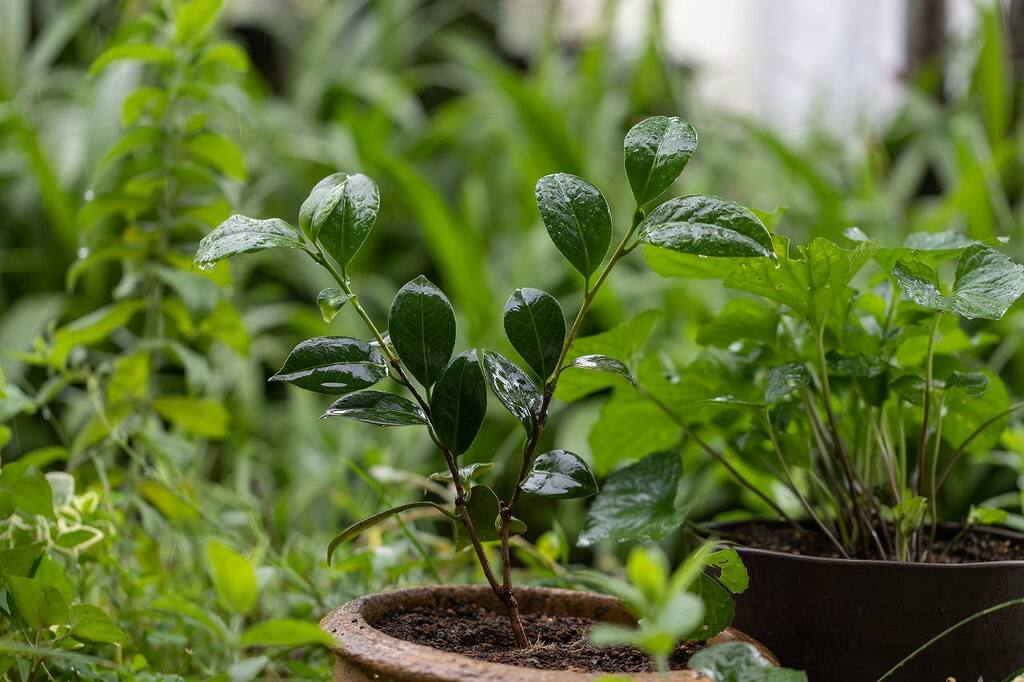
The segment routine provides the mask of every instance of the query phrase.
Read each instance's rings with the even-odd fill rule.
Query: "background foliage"
[[[432,551],[453,542],[447,525],[414,518],[377,528],[326,567],[323,550],[333,533],[376,509],[417,498],[425,486],[448,492],[424,476],[440,468],[427,447],[399,430],[382,433],[338,420],[314,421],[324,406],[312,395],[266,381],[299,339],[327,333],[358,334],[358,320],[343,313],[326,324],[311,303],[329,281],[290,253],[267,253],[200,272],[190,267],[196,241],[229,213],[290,216],[317,179],[337,170],[368,173],[387,197],[373,238],[354,263],[369,313],[381,321],[397,286],[422,272],[443,287],[461,314],[458,344],[510,351],[497,312],[514,287],[527,282],[561,297],[576,285],[548,244],[532,194],[537,178],[558,170],[588,177],[620,208],[631,206],[619,145],[626,129],[648,114],[678,114],[692,121],[703,139],[679,190],[725,195],[782,220],[772,228],[795,239],[839,236],[851,224],[890,245],[912,232],[958,229],[979,240],[1008,235],[1013,257],[1024,256],[1024,108],[1000,11],[982,4],[978,33],[959,49],[973,66],[965,86],[938,92],[929,78],[913,80],[899,114],[884,132],[841,140],[815,130],[795,144],[758,125],[694,106],[688,70],[668,60],[656,30],[634,56],[616,52],[605,30],[574,45],[562,45],[548,21],[532,54],[506,54],[495,39],[499,10],[489,3],[395,0],[221,5],[217,0],[9,0],[0,5],[0,271],[0,544],[0,562],[20,617],[0,620],[0,669],[11,680],[70,676],[323,677],[330,660],[312,623],[334,604],[383,586],[477,579],[471,557]],[[616,352],[640,360],[641,375],[662,381],[696,356],[696,331],[727,299],[722,287],[695,279],[660,279],[639,263],[624,262],[595,306],[578,353]],[[681,430],[643,402],[621,392],[560,405],[545,447],[582,447],[600,476],[651,451],[680,444]],[[618,572],[623,556],[610,546],[574,550],[585,504],[563,502],[553,527],[546,502],[520,508],[532,531],[515,546],[528,581],[559,582],[569,561]],[[942,508],[961,519],[972,501],[1018,511],[1023,432],[1018,427],[970,460]],[[683,490],[694,520],[741,515],[766,509],[689,438],[683,438]],[[978,365],[1002,377],[1012,395],[1024,394],[1024,368],[1018,352],[1024,316],[1013,310],[1001,322],[971,325]],[[519,425],[494,408],[466,460],[496,460],[493,475],[512,480]],[[692,264],[649,256],[658,273],[692,272]],[[568,381],[558,389],[566,401],[592,392]],[[684,547],[665,544],[678,559]]]

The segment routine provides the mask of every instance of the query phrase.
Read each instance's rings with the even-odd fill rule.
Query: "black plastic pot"
[[[815,558],[737,546],[752,579],[748,591],[738,598],[734,625],[766,644],[785,666],[806,670],[811,681],[873,682],[931,638],[965,618],[1000,603],[1024,597],[1024,560],[951,565]],[[1024,669],[1024,606],[1014,606],[983,617],[951,633],[888,679],[898,682],[941,682],[951,677],[961,682],[999,682]],[[712,524],[711,528],[724,539],[743,523]],[[1020,535],[993,529],[995,535],[1020,539]]]

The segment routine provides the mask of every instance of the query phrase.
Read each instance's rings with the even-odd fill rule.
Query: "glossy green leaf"
[[[571,499],[588,497],[598,493],[597,483],[589,467],[579,455],[566,450],[554,450],[541,454],[535,458],[525,479],[520,486],[524,492],[540,496],[561,499]]]
[[[935,310],[953,312],[968,319],[1001,319],[1008,309],[1024,292],[1024,267],[993,248],[982,245],[974,245],[966,249],[958,260],[954,285],[949,295],[942,293],[935,270],[930,264],[919,260],[897,260],[891,272],[904,294],[916,304]]]
[[[175,40],[182,44],[194,44],[201,40],[211,29],[215,23],[225,0],[190,0],[179,7],[175,16]]]
[[[1005,412],[1011,405],[1011,397],[1006,386],[999,376],[990,370],[980,370],[987,379],[987,388],[981,393],[972,394],[971,392],[957,388],[948,392],[945,399],[946,412],[943,422],[942,434],[945,441],[953,447],[958,447],[977,429],[997,415]],[[991,423],[978,435],[969,442],[967,452],[983,452],[991,450],[998,445],[1009,417],[1003,417]]]
[[[470,448],[483,422],[486,413],[487,389],[476,351],[471,349],[455,356],[442,373],[431,395],[431,419],[436,435],[455,455],[460,455]]]
[[[606,355],[598,354],[590,354],[577,357],[563,369],[580,369],[584,370],[616,374],[624,378],[631,384],[635,384],[635,379],[627,366],[621,361]]]
[[[331,287],[321,290],[318,294],[317,299],[317,303],[323,318],[326,323],[330,323],[346,303],[353,298],[353,294],[348,294],[335,287]]]
[[[9,591],[9,596],[22,620],[26,623],[31,631],[36,632],[47,626],[64,624],[68,617],[68,606],[58,589],[41,581],[29,578],[16,576],[7,576],[3,579]]]
[[[364,174],[352,174],[324,191],[311,217],[310,228],[312,236],[337,263],[344,269],[353,258],[368,236],[376,220],[380,202],[379,191],[375,182]]]
[[[521,422],[529,434],[535,427],[542,403],[543,398],[535,383],[514,363],[498,353],[492,351],[484,350],[478,352],[478,358],[483,369],[485,378],[493,393],[509,412]]]
[[[625,364],[632,364],[651,335],[661,316],[660,311],[648,310],[609,330],[598,334],[576,339],[567,357],[570,367],[577,358],[588,355],[601,355],[619,359]],[[589,371],[593,368],[586,367],[583,372],[568,368],[560,375],[556,395],[560,400],[571,402],[596,391],[623,384],[617,373]]]
[[[230,414],[220,401],[210,398],[199,398],[188,396],[165,395],[155,399],[152,404],[156,412],[173,424],[197,435],[210,438],[223,438],[227,436],[230,422]]]
[[[378,348],[366,342],[348,337],[325,336],[312,338],[298,344],[290,353],[281,369],[271,377],[270,381],[286,381],[306,390],[330,394],[344,394],[372,386],[387,376],[387,368],[383,356]]]
[[[815,326],[823,325],[833,304],[846,294],[846,286],[872,255],[875,247],[872,242],[861,242],[852,250],[843,249],[823,238],[817,238],[807,247],[799,246],[798,257],[792,258],[788,251],[788,241],[779,237],[778,263],[763,258],[743,262],[723,280],[726,287],[749,292],[789,306],[795,313]]]
[[[554,373],[565,338],[566,326],[564,315],[560,305],[554,297],[539,289],[522,288],[515,290],[506,303],[503,314],[504,327],[508,338],[518,353],[542,382]]]
[[[233,215],[207,235],[201,240],[194,261],[200,268],[209,267],[221,260],[239,254],[248,253],[276,247],[289,248],[302,248],[302,244],[294,228],[285,221],[278,219],[259,220],[240,215]]]
[[[255,564],[219,540],[212,540],[207,543],[205,551],[206,564],[216,591],[222,605],[231,612],[238,614],[246,614],[255,607],[259,592]]]
[[[321,418],[338,416],[383,426],[397,426],[427,424],[427,419],[421,408],[410,400],[395,394],[370,390],[366,390],[348,394],[334,402],[324,413]]]
[[[760,257],[775,258],[772,236],[758,218],[747,209],[733,202],[715,196],[693,195],[672,199],[660,205],[645,218],[638,228],[641,241],[647,244],[681,253],[710,257]]]
[[[494,463],[489,462],[485,463],[475,463],[462,467],[458,469],[460,480],[465,481],[473,481],[481,478],[494,467]],[[448,482],[452,481],[452,476],[450,472],[446,470],[440,472],[436,472],[430,475],[429,480]]]
[[[96,643],[116,643],[128,640],[128,636],[101,608],[88,604],[77,604],[70,607],[68,619],[72,637],[81,641]]]
[[[697,148],[698,141],[696,132],[688,122],[677,117],[655,116],[644,120],[632,127],[624,139],[624,160],[627,177],[637,205],[642,206],[663,193],[674,183]]]
[[[687,510],[676,506],[675,502],[681,469],[680,455],[675,452],[659,452],[615,471],[609,476],[603,488],[590,507],[578,543],[583,548],[602,541],[631,541],[658,540],[681,525],[685,519]]]
[[[338,546],[354,539],[370,528],[379,524],[396,515],[411,509],[424,508],[432,508],[453,519],[459,518],[453,512],[436,503],[428,501],[416,501],[397,506],[377,513],[354,524],[345,529],[330,542],[327,551],[327,561],[329,565]]]
[[[978,397],[983,395],[989,387],[989,377],[985,374],[981,372],[967,372],[953,371],[945,383],[946,389],[954,389],[961,390],[967,395],[973,397]]]
[[[389,333],[396,352],[404,365],[423,386],[428,388],[436,382],[451,358],[456,336],[456,323],[454,311],[448,299],[443,292],[425,277],[421,275],[404,285],[396,295],[389,312]]]
[[[715,645],[699,651],[691,657],[688,667],[710,677],[713,682],[808,682],[805,673],[788,669],[776,667],[750,644],[745,642],[734,641]]]
[[[749,574],[738,553],[733,548],[724,548],[706,555],[705,565],[718,569],[718,581],[733,593],[738,594],[745,592],[749,585]]]
[[[612,230],[611,214],[606,200],[599,190],[586,180],[566,173],[558,173],[541,177],[536,186],[536,199],[542,219],[555,246],[577,271],[587,277],[597,270],[603,260],[609,246]]]
[[[333,637],[313,622],[304,620],[292,619],[271,619],[253,625],[243,632],[239,641],[242,647],[259,646],[295,647],[314,644],[329,647],[336,645]]]
[[[764,397],[765,404],[771,405],[787,395],[811,384],[811,375],[804,363],[792,362],[772,369],[768,372]]]
[[[753,341],[769,345],[773,343],[777,335],[779,316],[778,310],[761,302],[748,299],[734,299],[725,304],[717,316],[700,328],[697,335],[698,344],[727,348],[737,341]]]
[[[313,219],[326,195],[346,181],[348,174],[344,173],[335,173],[320,180],[312,189],[307,197],[300,206],[298,218],[300,228],[309,239],[314,240]]]

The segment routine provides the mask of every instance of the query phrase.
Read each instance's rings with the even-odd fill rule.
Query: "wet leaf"
[[[506,303],[503,314],[505,333],[515,349],[540,380],[544,381],[554,373],[565,340],[566,326],[563,312],[557,300],[546,292],[532,288],[520,288],[515,291]]]
[[[392,343],[401,361],[424,387],[429,388],[437,381],[452,355],[456,333],[456,323],[454,311],[448,299],[443,292],[422,275],[404,285],[396,295],[389,313],[389,330]]]
[[[675,452],[659,452],[615,471],[609,476],[603,488],[590,507],[577,545],[587,547],[601,541],[633,541],[658,540],[682,524],[688,509],[676,507],[675,501],[681,469],[680,456]]]
[[[310,231],[313,237],[343,270],[353,258],[368,236],[376,220],[380,204],[379,191],[373,180],[361,173],[347,176],[323,191],[310,219]],[[304,212],[300,209],[300,219]]]
[[[570,367],[575,359],[587,355],[601,355],[619,359],[625,364],[634,362],[653,331],[661,315],[660,311],[648,310],[609,330],[598,334],[576,339],[567,357]],[[622,382],[615,373],[587,371],[566,368],[559,378],[556,395],[560,400],[571,402],[591,393],[614,386],[621,386]]]
[[[307,197],[300,206],[298,218],[300,228],[311,241],[315,239],[313,228],[313,217],[327,194],[343,183],[349,176],[345,173],[335,173],[320,180],[312,189]]]
[[[697,147],[698,141],[696,132],[688,122],[677,117],[655,116],[644,120],[632,127],[624,138],[624,158],[626,173],[637,205],[642,206],[660,195],[670,187],[681,173]]]
[[[764,400],[765,404],[771,405],[787,395],[810,384],[811,376],[805,365],[798,362],[792,362],[772,369],[768,372]]]
[[[431,419],[436,435],[455,455],[460,455],[470,448],[483,422],[486,411],[487,389],[476,351],[470,350],[458,354],[443,371],[431,395]]]
[[[286,248],[302,248],[302,243],[294,228],[285,221],[278,219],[257,220],[243,215],[233,215],[204,237],[200,242],[195,258],[196,265],[202,268],[211,266],[221,260],[235,255],[279,247]]]
[[[565,366],[565,369],[580,369],[584,370],[616,374],[624,378],[631,384],[635,384],[635,379],[627,366],[621,361],[606,355],[599,354],[581,355]]]
[[[612,229],[611,214],[606,200],[599,190],[584,179],[565,173],[557,173],[541,177],[536,186],[536,197],[541,216],[551,238],[557,248],[576,270],[586,277],[595,272],[603,260],[609,245]]]
[[[270,381],[285,381],[307,390],[330,394],[344,394],[372,386],[387,376],[387,370],[383,356],[378,348],[360,340],[348,337],[326,336],[304,340],[292,350],[281,369],[271,377]]]
[[[693,655],[689,662],[689,668],[700,672],[710,677],[715,682],[807,682],[807,676],[802,672],[775,667],[749,643],[735,641],[715,645],[702,650]]]
[[[758,218],[746,208],[719,197],[700,195],[693,195],[669,200],[659,206],[647,216],[638,228],[641,242],[680,253],[711,257],[775,257],[772,237]]]
[[[404,397],[390,393],[368,390],[348,394],[337,400],[325,411],[321,418],[339,416],[383,426],[397,426],[427,424],[426,417],[420,407]]]
[[[489,462],[487,463],[475,463],[462,467],[458,469],[460,480],[465,481],[471,481],[480,479],[489,471],[493,468],[494,464]],[[430,480],[446,482],[452,481],[452,477],[451,472],[447,471],[437,472],[430,475]]]
[[[330,287],[322,290],[318,293],[317,302],[323,318],[326,323],[330,323],[346,303],[353,298],[353,294],[347,294],[338,288]]]
[[[554,450],[535,457],[526,478],[520,486],[524,492],[540,496],[562,499],[571,499],[588,497],[597,494],[598,488],[595,478],[589,467],[579,455],[565,450]]]
[[[961,390],[967,395],[973,397],[980,397],[985,393],[989,385],[989,379],[987,375],[981,372],[967,372],[953,371],[945,383],[946,389],[956,389]]]
[[[543,398],[534,382],[515,364],[500,354],[489,350],[483,350],[477,354],[484,372],[484,376],[493,393],[509,412],[521,422],[529,434],[535,427],[542,403]]]

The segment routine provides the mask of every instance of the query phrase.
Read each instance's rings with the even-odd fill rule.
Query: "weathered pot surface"
[[[877,679],[922,644],[963,619],[994,605],[1024,597],[1024,561],[996,561],[980,563],[942,564],[824,558],[736,546],[750,575],[750,588],[737,598],[735,625],[769,645],[787,666],[806,671],[810,680],[827,679],[833,682],[860,682]],[[1011,607],[978,619],[953,632],[888,678],[894,682],[916,682],[924,680],[1000,680],[1024,668],[1024,607]],[[719,538],[726,538],[745,522],[706,525]],[[996,529],[983,529],[996,537],[1020,539],[1018,534]],[[957,528],[948,525],[940,532],[955,533]]]
[[[453,681],[460,680],[522,682],[558,682],[596,679],[601,674],[545,670],[492,663],[416,644],[389,636],[374,627],[387,613],[424,606],[447,608],[460,604],[473,603],[500,611],[501,604],[486,585],[424,587],[372,594],[354,600],[333,611],[320,622],[321,627],[335,638],[337,658],[333,676],[334,682],[363,682],[367,680],[427,681]],[[521,612],[584,617],[603,622],[632,623],[632,619],[616,599],[598,594],[549,588],[519,587],[516,592]],[[665,678],[653,673],[635,674],[630,677],[639,680],[666,679],[689,682],[708,681],[707,677],[691,671],[674,671]],[[755,646],[768,660],[778,664],[774,656],[759,643],[742,633],[730,628],[710,642],[746,641]]]

